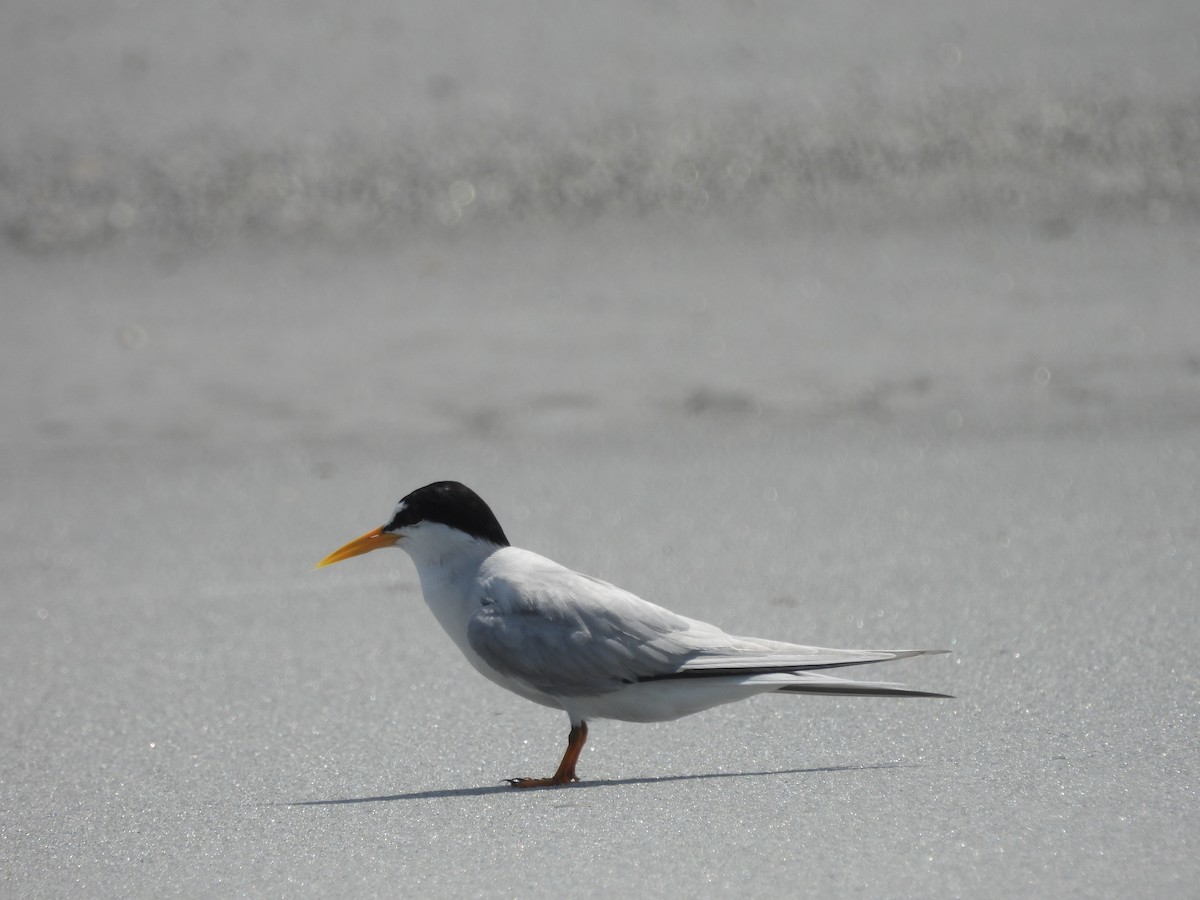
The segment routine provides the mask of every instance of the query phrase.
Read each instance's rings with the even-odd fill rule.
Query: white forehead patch
[[[397,504],[394,510],[393,519],[406,509],[406,504],[404,500],[400,500]]]

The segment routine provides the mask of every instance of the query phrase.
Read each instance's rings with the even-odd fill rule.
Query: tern
[[[419,488],[399,501],[388,523],[348,543],[318,563],[316,569],[384,547],[405,549],[416,566],[424,599],[439,623],[474,668],[493,682],[531,701],[565,711],[571,720],[567,748],[555,773],[547,778],[512,778],[504,780],[518,788],[561,786],[577,781],[576,767],[588,734],[587,721],[606,718],[637,722],[667,721],[763,693],[949,697],[889,683],[851,681],[824,674],[823,670],[947,652],[943,650],[880,651],[832,649],[730,635],[714,625],[679,615],[604,581],[576,572],[540,555],[511,545],[492,510],[475,492],[459,482],[441,481]]]

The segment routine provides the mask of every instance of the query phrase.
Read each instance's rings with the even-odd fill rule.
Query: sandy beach
[[[531,2],[487,21],[443,5],[396,7],[364,0],[341,13],[273,4],[203,16],[183,4],[8,8],[1,14],[4,134],[0,139],[0,530],[0,892],[8,896],[755,896],[1186,897],[1197,881],[1198,690],[1200,494],[1200,146],[1195,11],[1167,2],[1103,18],[1082,3],[1016,9],[848,6],[836,13],[729,4],[692,11],[622,4],[568,14]],[[949,648],[950,655],[881,666],[873,675],[957,696],[949,701],[764,697],[657,726],[597,721],[572,788],[514,792],[501,779],[549,769],[565,741],[566,717],[498,690],[472,672],[426,610],[407,557],[382,553],[314,573],[316,560],[384,519],[403,493],[440,477],[463,480],[486,498],[515,542],[728,630],[828,646]]]

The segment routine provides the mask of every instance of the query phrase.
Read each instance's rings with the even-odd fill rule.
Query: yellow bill
[[[321,568],[380,548],[394,545],[399,539],[398,535],[391,533],[385,533],[382,528],[377,528],[339,548],[316,564],[315,568]]]

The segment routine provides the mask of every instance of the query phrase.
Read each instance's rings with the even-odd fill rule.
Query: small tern
[[[574,571],[530,551],[511,546],[494,513],[476,493],[460,483],[444,480],[413,491],[398,503],[388,523],[343,546],[317,564],[317,569],[380,548],[397,546],[408,552],[417,569],[424,599],[439,623],[473,666],[489,680],[531,701],[567,712],[571,722],[567,748],[556,772],[548,778],[506,778],[516,788],[559,786],[577,781],[576,767],[588,733],[587,721],[599,718],[646,722],[670,720],[763,693],[930,697],[950,697],[889,683],[851,681],[824,674],[822,670],[946,652],[938,650],[879,651],[831,649],[730,635],[715,626],[671,612],[604,581]]]

